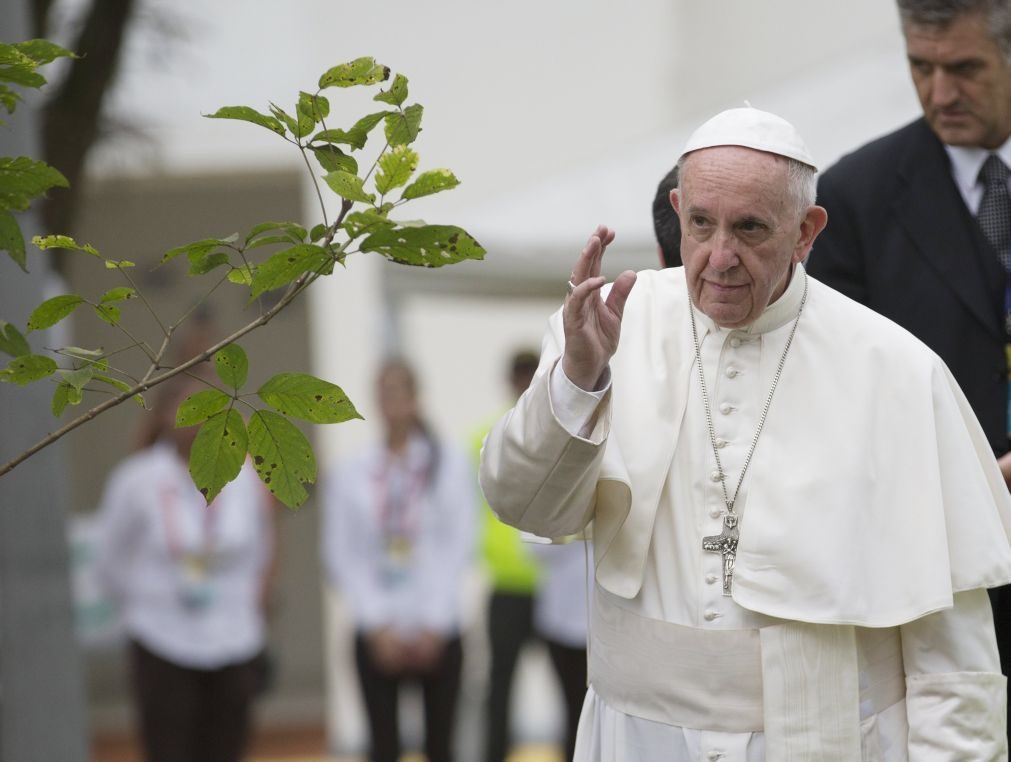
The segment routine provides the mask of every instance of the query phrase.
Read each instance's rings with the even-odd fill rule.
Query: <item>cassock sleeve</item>
[[[906,707],[909,730],[908,755],[910,760],[1007,760],[1006,707],[1006,679],[1001,673],[990,605],[985,588],[955,594],[953,608],[925,616],[900,627],[907,690]]]
[[[582,532],[592,517],[598,477],[609,427],[610,393],[606,392],[583,437],[573,436],[556,415],[550,393],[552,371],[561,354],[562,336],[561,313],[557,312],[552,318],[543,345],[540,366],[530,386],[508,413],[493,426],[482,450],[480,474],[481,488],[491,508],[503,522],[542,537],[560,537]]]

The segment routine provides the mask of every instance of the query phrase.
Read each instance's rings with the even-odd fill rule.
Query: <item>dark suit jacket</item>
[[[1005,273],[962,198],[952,178],[947,152],[922,118],[847,155],[820,177],[817,202],[828,210],[828,226],[816,240],[806,268],[815,277],[905,327],[934,350],[946,362],[965,393],[997,456],[1008,451],[1006,334],[1003,326]]]

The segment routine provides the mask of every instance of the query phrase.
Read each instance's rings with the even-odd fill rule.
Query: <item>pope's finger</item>
[[[572,276],[570,279],[574,286],[582,282],[587,278],[599,274],[599,266],[594,270],[594,262],[597,258],[602,244],[596,230],[588,239],[579,256],[572,271]]]
[[[612,285],[605,304],[620,320],[623,314],[624,308],[629,295],[635,284],[637,276],[634,271],[629,270],[620,274]]]
[[[573,314],[581,312],[588,299],[600,290],[606,282],[606,278],[599,276],[593,276],[585,279],[579,283],[574,285],[573,289],[566,300],[565,308],[571,314]]]

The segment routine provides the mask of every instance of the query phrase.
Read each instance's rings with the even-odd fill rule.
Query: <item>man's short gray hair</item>
[[[987,29],[991,37],[1001,52],[1007,65],[1011,65],[1011,2],[1007,0],[896,0],[904,30],[911,26],[930,26],[943,29],[953,22],[956,18],[968,15],[980,14],[984,17]]]
[[[791,158],[775,155],[777,159],[787,162],[787,190],[789,198],[795,203],[798,214],[803,215],[809,207],[815,205],[817,186],[817,171],[809,165]],[[684,186],[685,168],[686,161],[691,153],[680,156],[677,165],[678,174],[681,179],[680,188]]]

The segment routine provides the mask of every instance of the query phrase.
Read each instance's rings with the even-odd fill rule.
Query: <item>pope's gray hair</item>
[[[1007,0],[896,0],[904,31],[911,26],[928,26],[942,29],[948,26],[957,18],[968,15],[983,14],[988,33],[1001,52],[1007,65],[1011,65],[1011,2]]]
[[[787,192],[789,197],[796,205],[798,213],[803,215],[807,209],[815,204],[817,188],[817,172],[814,167],[794,159],[774,154],[777,159],[787,162]],[[689,153],[681,156],[677,163],[678,175],[680,179],[680,186],[683,187],[685,175],[685,166]]]

